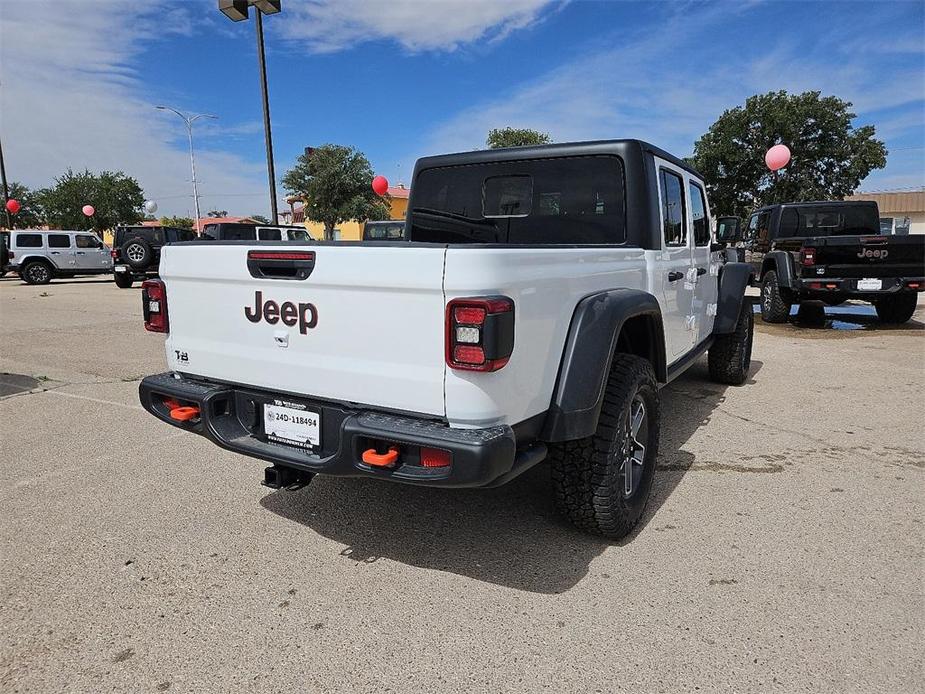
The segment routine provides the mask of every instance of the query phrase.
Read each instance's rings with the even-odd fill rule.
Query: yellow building
[[[406,215],[410,190],[400,183],[398,186],[390,186],[388,190],[390,213],[390,220],[404,220]],[[294,196],[286,199],[290,205],[293,224],[303,223],[306,228],[314,239],[324,239],[324,224],[305,220],[303,207],[296,208],[295,205],[302,202],[301,198]],[[334,232],[334,240],[347,240],[358,241],[362,239],[365,222],[353,221],[347,221],[336,226]]]

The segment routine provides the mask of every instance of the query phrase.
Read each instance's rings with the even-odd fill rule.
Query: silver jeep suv
[[[112,273],[112,260],[109,248],[93,232],[61,230],[10,230],[9,249],[9,271],[16,271],[27,284],[46,284],[55,278]]]

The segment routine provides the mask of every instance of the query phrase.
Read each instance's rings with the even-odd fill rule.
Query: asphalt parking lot
[[[757,324],[752,379],[739,389],[709,383],[704,359],[662,392],[663,420],[657,485],[642,529],[618,544],[581,535],[554,514],[544,465],[502,488],[479,491],[438,491],[362,481],[318,478],[303,490],[273,492],[259,485],[264,464],[232,454],[156,421],[137,405],[137,381],[163,369],[162,337],[143,332],[138,288],[120,291],[107,279],[72,280],[35,288],[8,277],[0,282],[0,371],[33,379],[0,376],[0,452],[0,688],[6,692],[454,691],[651,692],[914,692],[923,687],[925,464],[922,397],[925,380],[925,303],[907,326],[883,330],[862,306],[804,311],[787,326]]]

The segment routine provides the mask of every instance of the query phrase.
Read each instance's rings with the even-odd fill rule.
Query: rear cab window
[[[425,169],[418,174],[413,187],[409,232],[410,241],[459,244],[468,243],[525,245],[609,245],[626,243],[623,164],[620,158],[610,155],[482,163]]]
[[[860,235],[867,234],[876,235],[880,233],[880,218],[875,207],[867,205],[836,205],[828,206],[817,205],[808,207],[787,206],[781,212],[780,237],[814,237],[840,235]]]

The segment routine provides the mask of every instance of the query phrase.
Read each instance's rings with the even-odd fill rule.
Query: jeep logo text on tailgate
[[[881,250],[880,249],[874,250],[866,248],[862,248],[862,249],[857,255],[858,258],[866,258],[870,259],[874,258],[881,259],[885,259],[888,254],[888,250],[885,249]]]
[[[281,321],[285,325],[291,327],[298,323],[300,333],[304,335],[308,330],[317,327],[318,313],[316,307],[310,303],[301,303],[297,304],[287,301],[280,305],[272,300],[263,301],[262,291],[257,291],[255,295],[254,308],[244,306],[245,317],[252,323],[257,323],[264,319],[269,325],[274,325]]]

